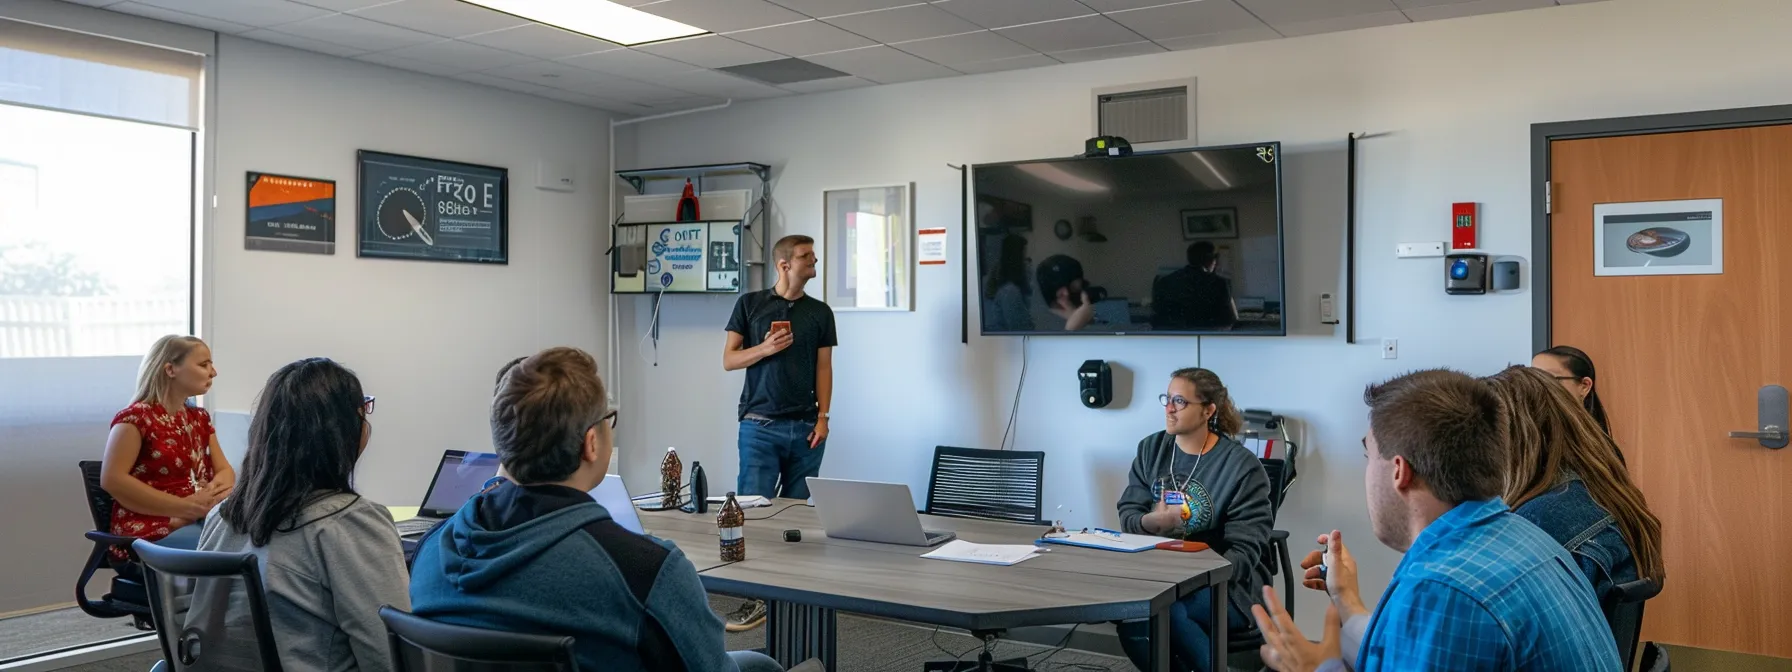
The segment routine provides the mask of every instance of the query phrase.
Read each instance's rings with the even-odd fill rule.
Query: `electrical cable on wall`
[[[653,313],[647,330],[645,331],[638,347],[643,362],[653,367],[658,367],[658,350],[660,309],[663,302],[663,297],[667,288],[663,285],[655,296]],[[650,361],[643,346],[651,339],[653,353]]]
[[[1030,341],[1030,336],[1023,336],[1021,353],[1022,365],[1010,414],[1006,423],[1002,442],[999,447],[1000,450],[1009,450],[1009,438],[1015,429],[1020,402],[1028,367],[1027,354],[1027,346]]]

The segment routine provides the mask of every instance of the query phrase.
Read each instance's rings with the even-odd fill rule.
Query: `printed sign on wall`
[[[335,181],[250,172],[247,176],[247,210],[244,249],[330,255],[334,253],[335,233]]]

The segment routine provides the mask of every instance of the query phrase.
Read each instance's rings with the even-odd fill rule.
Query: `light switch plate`
[[[1419,243],[1399,243],[1396,247],[1396,254],[1398,258],[1429,258],[1444,257],[1447,245],[1443,242],[1421,242]]]

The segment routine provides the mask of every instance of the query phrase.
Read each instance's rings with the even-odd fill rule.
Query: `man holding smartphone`
[[[829,413],[833,378],[831,352],[837,341],[834,317],[827,304],[803,293],[806,282],[815,277],[817,260],[812,237],[792,234],[777,241],[771,252],[778,279],[771,289],[744,294],[739,298],[727,325],[723,362],[725,370],[748,370],[738,410],[740,467],[736,491],[741,495],[808,499],[807,477],[819,475],[829,429]],[[764,622],[765,608],[762,602],[749,602],[727,617],[728,631],[746,631]]]

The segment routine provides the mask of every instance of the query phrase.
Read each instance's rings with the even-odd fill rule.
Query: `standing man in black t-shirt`
[[[725,370],[748,369],[738,411],[739,476],[736,489],[739,494],[808,499],[806,477],[819,475],[829,429],[829,410],[833,385],[832,349],[837,343],[834,315],[825,303],[803,293],[806,282],[817,275],[813,238],[795,234],[776,241],[772,256],[778,275],[774,288],[741,295],[727,324],[723,362]],[[750,630],[764,621],[765,603],[752,601],[727,617],[728,631]]]

